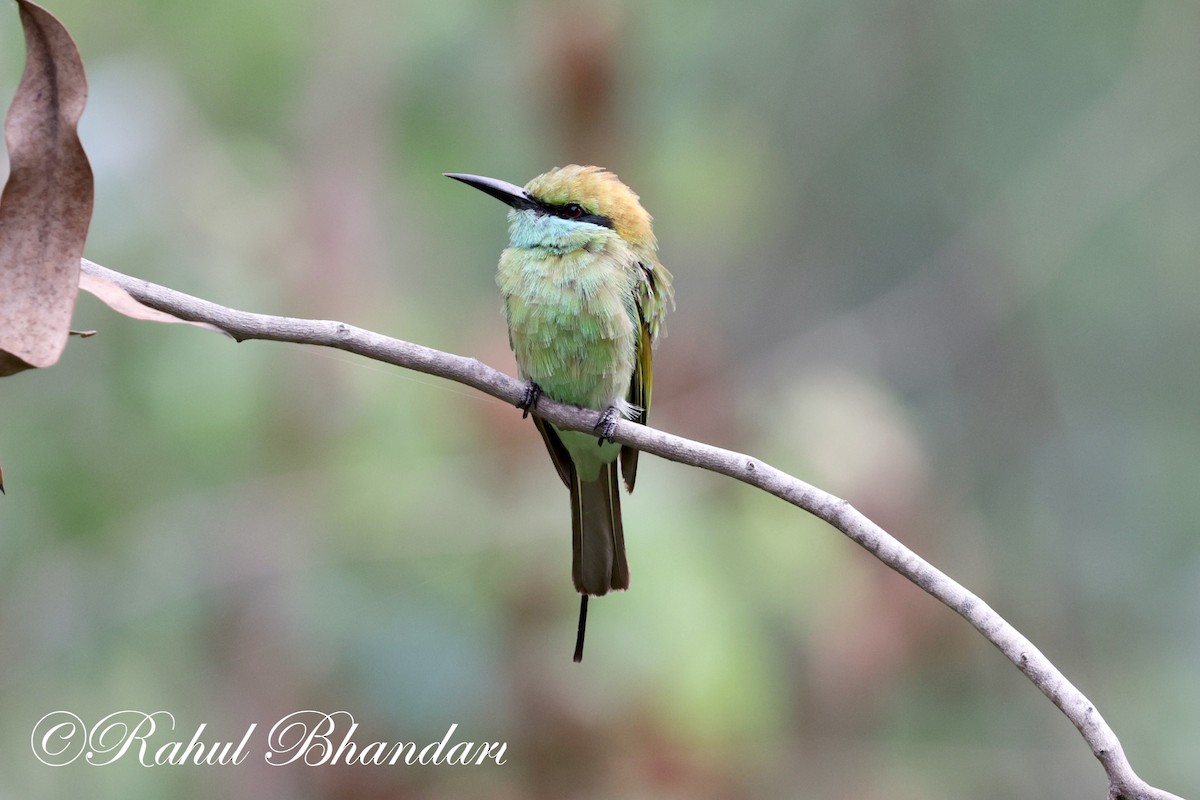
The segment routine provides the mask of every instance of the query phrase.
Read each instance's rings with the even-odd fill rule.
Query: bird
[[[639,196],[610,171],[599,167],[572,164],[547,171],[522,187],[497,179],[462,173],[443,173],[508,204],[509,244],[501,253],[496,276],[519,375],[528,385],[519,406],[527,417],[543,394],[556,401],[603,412],[592,434],[563,430],[535,415],[533,419],[560,478],[569,490],[572,526],[572,580],[581,598],[574,662],[582,661],[589,598],[630,587],[620,502],[618,464],[628,492],[634,489],[639,451],[612,441],[618,417],[645,424],[651,403],[654,346],[664,331],[664,317],[674,305],[673,275],[658,259],[651,217],[641,205]]]

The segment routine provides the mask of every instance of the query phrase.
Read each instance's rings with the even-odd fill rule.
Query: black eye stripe
[[[590,213],[576,202],[558,205],[542,204],[543,211],[547,214],[570,220],[590,223],[609,228],[614,227],[611,219],[603,215]]]

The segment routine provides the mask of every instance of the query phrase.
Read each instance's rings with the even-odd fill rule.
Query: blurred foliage
[[[78,39],[92,85],[81,133],[96,170],[97,204],[87,256],[113,268],[248,310],[340,319],[512,369],[491,272],[506,235],[502,207],[439,176],[450,169],[521,181],[564,161],[600,163],[619,172],[656,216],[663,260],[676,274],[679,307],[658,354],[654,425],[756,455],[846,498],[982,596],[1032,638],[1102,708],[1144,778],[1181,794],[1198,791],[1200,547],[1196,546],[1200,297],[1200,10],[1194,4],[985,2],[563,3],[392,2],[57,2],[49,5]],[[820,525],[764,494],[652,458],[625,506],[634,588],[593,604],[587,658],[570,664],[577,601],[570,587],[567,500],[533,430],[515,411],[457,386],[316,349],[248,342],[120,318],[83,296],[75,325],[101,334],[72,344],[58,367],[4,380],[0,451],[8,494],[0,500],[0,797],[821,797],[826,798],[1101,797],[1105,778],[1073,728],[966,624]],[[455,721],[469,738],[508,741],[508,764],[489,768],[267,768],[256,755],[236,768],[42,767],[28,752],[33,722],[58,708],[90,720],[123,708],[172,711],[188,734],[203,721],[218,740],[305,708],[352,711],[368,740],[436,739]],[[0,27],[0,87],[9,98],[21,71],[20,29],[10,6]]]

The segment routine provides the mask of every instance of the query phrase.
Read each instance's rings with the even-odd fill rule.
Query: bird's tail
[[[603,595],[612,590],[626,590],[629,585],[629,571],[625,550],[620,506],[618,470],[616,461],[601,468],[597,481],[582,481],[576,473],[570,486],[573,538],[573,565],[572,574],[575,587],[580,593],[588,595]]]

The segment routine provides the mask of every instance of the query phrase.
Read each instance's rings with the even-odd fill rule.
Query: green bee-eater
[[[508,246],[500,256],[497,279],[502,294],[510,341],[521,377],[530,383],[523,405],[527,413],[542,393],[557,401],[605,412],[593,434],[561,430],[535,416],[534,420],[557,471],[569,490],[572,513],[573,582],[582,596],[575,662],[582,658],[588,596],[629,587],[618,487],[617,461],[629,492],[634,488],[638,451],[609,440],[618,415],[645,423],[651,402],[652,350],[673,297],[672,275],[658,260],[650,215],[641,207],[638,196],[613,174],[597,167],[570,165],[537,176],[523,188],[500,180],[465,174],[447,174],[510,205]]]

